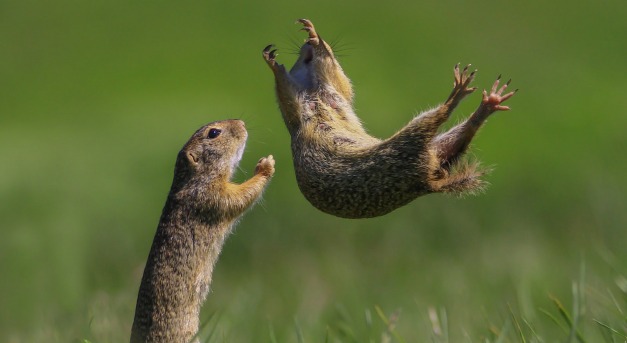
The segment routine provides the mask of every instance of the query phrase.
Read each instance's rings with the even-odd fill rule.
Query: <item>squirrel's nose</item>
[[[238,125],[244,128],[245,128],[245,122],[243,120],[237,119],[231,119],[231,121],[232,121]]]

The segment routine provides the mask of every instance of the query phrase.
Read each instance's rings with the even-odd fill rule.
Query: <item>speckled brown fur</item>
[[[279,106],[291,137],[293,158],[299,189],[312,205],[329,214],[349,218],[363,218],[380,216],[390,212],[422,195],[437,192],[460,194],[478,191],[485,185],[480,179],[484,172],[477,168],[477,163],[459,163],[473,136],[488,116],[496,111],[510,109],[500,104],[515,93],[502,94],[509,82],[500,88],[498,79],[489,94],[485,90],[480,106],[467,120],[445,133],[437,134],[438,128],[444,123],[461,100],[476,89],[469,86],[475,75],[466,68],[460,70],[458,65],[454,68],[455,79],[454,88],[448,99],[442,104],[417,116],[390,138],[383,140],[370,136],[365,130],[353,109],[353,92],[350,80],[346,77],[331,48],[317,33],[309,20],[300,19],[309,36],[301,48],[299,58],[289,72],[276,61],[276,52],[271,44],[263,50],[263,57],[274,73]]]
[[[237,220],[259,198],[274,172],[274,160],[271,155],[259,161],[253,177],[241,184],[230,183],[230,179],[242,155],[247,137],[247,132],[241,120],[226,120],[208,124],[197,131],[178,154],[172,186],[163,210],[144,272],[139,291],[131,337],[131,343],[148,342],[188,343],[193,339],[198,330],[200,308],[208,293],[213,269],[225,240]]]

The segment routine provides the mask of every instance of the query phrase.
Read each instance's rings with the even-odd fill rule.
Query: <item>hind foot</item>
[[[470,119],[475,126],[480,126],[487,117],[497,111],[505,111],[510,110],[510,107],[502,105],[502,103],[512,97],[518,90],[503,94],[511,82],[511,79],[507,81],[504,85],[499,88],[501,76],[499,76],[494,83],[489,93],[485,90],[483,90],[483,97],[478,109],[473,114]]]
[[[474,87],[469,87],[470,83],[473,81],[477,70],[475,70],[468,74],[469,67],[471,66],[470,64],[464,67],[460,72],[459,63],[454,66],[454,88],[447,100],[448,104],[456,105],[465,97],[473,92],[478,88]]]
[[[505,111],[511,109],[507,106],[502,106],[501,103],[512,97],[517,91],[517,90],[508,93],[502,96],[502,94],[507,88],[511,82],[511,79],[506,82],[502,87],[497,90],[499,85],[501,76],[499,76],[493,85],[493,86],[489,95],[486,90],[483,90],[482,106],[486,106],[491,112],[500,111]]]

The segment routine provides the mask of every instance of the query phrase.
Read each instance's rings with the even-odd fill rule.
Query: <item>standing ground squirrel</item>
[[[499,88],[499,77],[489,92],[483,91],[483,98],[477,110],[465,121],[446,132],[438,135],[437,130],[444,123],[461,100],[477,89],[469,86],[475,75],[475,71],[469,73],[468,66],[461,71],[458,64],[454,69],[455,81],[453,91],[444,103],[417,116],[390,138],[382,141],[367,134],[353,108],[353,92],[350,80],[346,77],[331,48],[317,33],[309,20],[299,19],[309,36],[300,50],[299,59],[289,72],[275,60],[276,52],[271,44],[263,50],[263,57],[274,73],[279,106],[290,135],[296,177],[300,190],[310,203],[326,213],[347,218],[363,218],[380,216],[390,212],[424,194],[442,192],[458,194],[471,193],[482,189],[484,182],[479,179],[486,172],[479,170],[478,163],[462,162],[462,157],[473,137],[484,121],[495,111],[510,109],[500,104],[515,94],[513,92],[503,94],[509,82]]]
[[[198,331],[200,308],[206,297],[211,283],[213,269],[225,240],[238,218],[258,199],[274,173],[274,160],[272,155],[259,160],[253,177],[241,184],[230,183],[230,179],[242,156],[247,138],[244,122],[239,120],[225,120],[208,124],[196,131],[179,153],[176,162],[173,182],[156,232],[140,286],[131,336],[131,343],[143,342],[186,343],[191,341]]]

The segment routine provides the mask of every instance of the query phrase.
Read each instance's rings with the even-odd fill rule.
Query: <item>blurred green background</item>
[[[260,2],[224,1],[0,1],[0,342],[127,341],[141,273],[170,183],[176,153],[198,127],[214,120],[238,117],[246,121],[250,136],[237,181],[250,177],[258,157],[274,154],[278,170],[261,203],[246,215],[225,245],[203,313],[221,342],[269,341],[272,333],[279,342],[295,341],[300,330],[308,342],[323,341],[327,331],[348,337],[381,337],[367,331],[382,325],[373,310],[378,305],[388,315],[400,308],[399,332],[410,341],[429,341],[428,308],[446,309],[452,341],[481,340],[492,325],[500,326],[508,315],[508,305],[541,328],[547,320],[536,309],[551,307],[547,294],[555,294],[567,305],[571,300],[571,282],[585,273],[591,318],[612,317],[615,307],[604,305],[611,293],[624,304],[627,288],[627,166],[625,157],[627,118],[627,3],[623,1],[434,1],[426,2],[380,1]],[[322,37],[336,44],[340,61],[355,87],[357,112],[373,136],[388,137],[415,114],[445,100],[452,84],[452,67],[456,62],[471,63],[480,70],[475,85],[485,89],[500,72],[521,91],[508,102],[513,111],[495,114],[474,141],[473,154],[495,170],[488,178],[492,186],[483,195],[461,199],[437,195],[426,196],[384,217],[365,220],[338,219],[313,209],[298,191],[291,162],[289,138],[276,105],[271,73],[261,58],[261,49],[270,42],[279,46],[280,62],[291,66],[304,35],[293,22],[300,17],[312,19]],[[479,104],[480,94],[472,94],[455,113],[451,125],[468,114]]]

